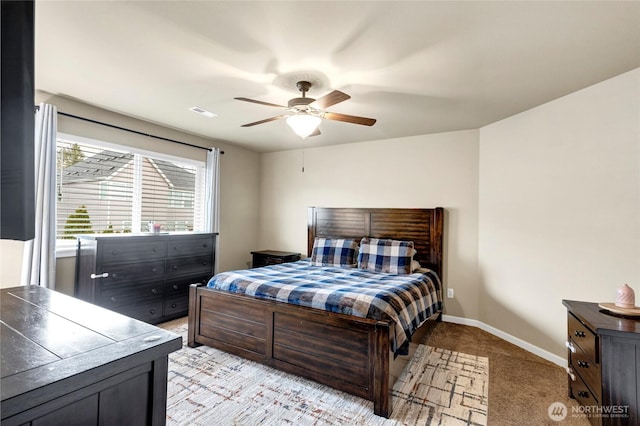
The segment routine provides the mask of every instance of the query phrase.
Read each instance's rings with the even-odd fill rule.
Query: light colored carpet
[[[168,381],[167,425],[446,425],[486,425],[488,401],[488,359],[449,350],[419,345],[414,356],[400,376],[393,390],[393,411],[390,420],[373,414],[373,403],[302,378],[279,371],[206,346],[191,348],[186,346],[187,323],[184,319],[163,324],[160,326],[182,335],[185,347],[170,355]]]

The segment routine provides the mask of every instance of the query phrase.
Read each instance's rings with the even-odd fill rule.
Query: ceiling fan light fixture
[[[287,125],[299,136],[303,139],[305,139],[310,135],[317,129],[320,124],[322,120],[320,117],[306,113],[300,113],[293,115],[289,116],[286,120]]]
[[[310,136],[315,136],[320,134],[318,127],[323,119],[370,126],[376,123],[375,119],[336,113],[325,111],[326,108],[352,98],[350,96],[342,92],[335,90],[317,99],[306,97],[306,92],[311,88],[311,83],[305,80],[297,82],[297,86],[303,96],[288,100],[288,106],[280,105],[248,98],[238,97],[233,99],[277,108],[286,110],[287,113],[242,125],[241,127],[249,127],[286,118],[287,125],[299,136],[304,139]]]

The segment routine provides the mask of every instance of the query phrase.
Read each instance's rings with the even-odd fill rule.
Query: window
[[[111,200],[126,199],[130,200],[132,196],[132,187],[131,183],[127,182],[108,181],[99,181],[99,198],[102,200]]]
[[[161,231],[203,231],[205,163],[163,155],[66,135],[59,134],[57,142],[56,180],[57,196],[57,234],[58,246],[64,246],[66,241],[75,240],[75,235],[85,233],[127,233],[150,232],[149,223],[161,224]]]
[[[169,207],[174,208],[193,208],[194,202],[194,196],[193,192],[172,190],[169,194]]]

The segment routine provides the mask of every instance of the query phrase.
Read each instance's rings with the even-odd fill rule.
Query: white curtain
[[[55,183],[56,173],[56,145],[57,123],[57,108],[52,105],[41,103],[37,112],[35,120],[35,141],[34,146],[35,168],[35,238],[25,243],[24,249],[22,273],[22,285],[40,285],[51,289],[55,288],[56,259],[55,255],[56,199]]]
[[[221,152],[219,148],[212,148],[207,154],[205,188],[205,232],[219,232],[219,204],[220,158]],[[216,255],[214,265],[214,271],[217,271],[218,256]],[[218,238],[216,238],[216,253],[218,252]]]
[[[220,177],[219,173],[220,163],[220,148],[213,148],[207,152],[205,191],[205,232],[219,232],[219,181]]]

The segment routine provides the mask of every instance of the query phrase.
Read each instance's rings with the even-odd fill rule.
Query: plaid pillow
[[[310,263],[314,266],[333,266],[354,267],[356,266],[358,246],[357,242],[352,239],[340,239],[315,237]]]
[[[358,257],[358,268],[368,270],[374,272],[381,272],[399,275],[400,274],[410,274],[413,257],[415,253],[414,245],[413,241],[404,241],[385,239],[368,238],[366,237],[360,241],[360,249]]]

